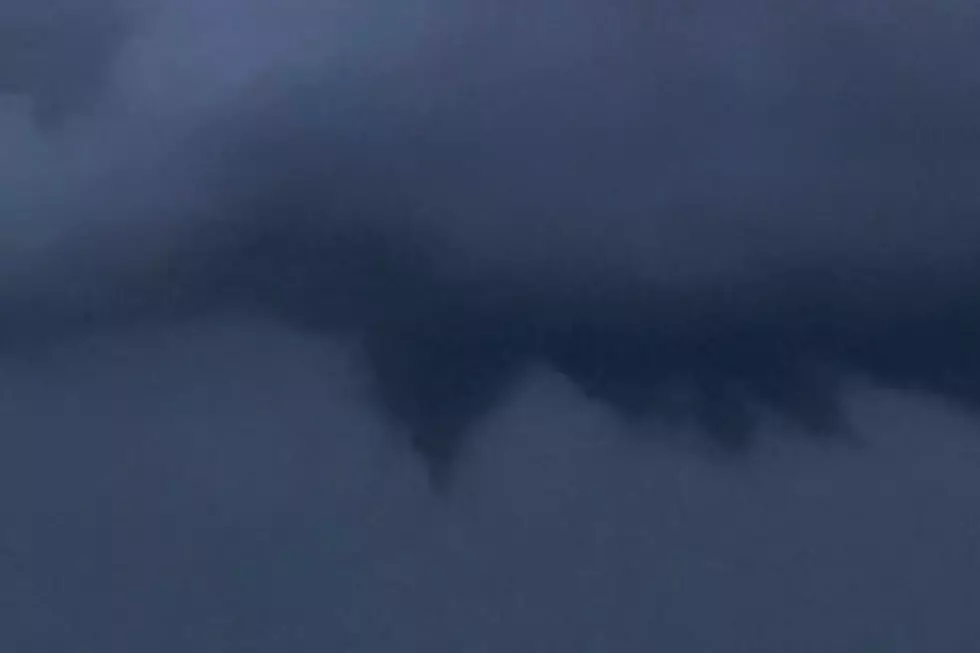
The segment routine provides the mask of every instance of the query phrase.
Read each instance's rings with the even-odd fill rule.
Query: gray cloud
[[[46,0],[39,2],[4,0],[0,5],[0,92],[24,94],[29,100],[34,119],[41,125],[52,128],[61,127],[76,114],[93,110],[99,96],[105,91],[116,59],[132,26],[125,0]]]
[[[514,381],[536,366],[550,367],[571,379],[584,394],[630,416],[654,415],[694,422],[726,449],[744,448],[760,421],[780,418],[815,436],[847,430],[840,406],[841,383],[855,377],[974,404],[980,388],[977,308],[980,199],[974,181],[980,138],[976,8],[961,2],[935,9],[906,1],[884,13],[864,3],[732,12],[708,1],[686,12],[620,4],[537,2],[514,10],[432,2],[353,9],[334,3],[226,3],[162,2],[126,41],[79,35],[119,46],[124,58],[95,57],[100,101],[67,135],[4,128],[14,147],[1,163],[19,179],[3,233],[11,248],[3,328],[7,348],[20,350],[85,330],[187,318],[222,310],[268,315],[354,343],[373,373],[376,395],[438,472],[454,457],[462,433],[505,398]],[[31,67],[21,89],[61,88],[59,73]]]

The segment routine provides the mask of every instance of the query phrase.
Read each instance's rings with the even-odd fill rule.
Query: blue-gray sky
[[[722,639],[747,650],[971,649],[976,530],[965,509],[977,460],[972,411],[980,399],[979,196],[974,178],[980,155],[980,11],[971,3],[723,3],[710,0],[682,5],[542,0],[511,6],[432,0],[355,5],[327,0],[76,0],[44,3],[0,0],[0,359],[9,533],[2,565],[14,580],[8,629],[19,651],[76,648],[404,650],[406,640],[437,650],[540,648],[714,650]],[[436,500],[423,472],[447,490]]]
[[[833,452],[776,440],[743,465],[720,465],[656,444],[638,448],[617,437],[616,423],[605,411],[582,402],[567,383],[545,373],[527,382],[513,403],[486,424],[478,455],[469,457],[451,500],[433,498],[411,457],[395,448],[370,403],[360,396],[350,358],[337,348],[290,335],[274,326],[215,323],[183,330],[86,341],[32,365],[6,366],[0,378],[2,419],[3,608],[0,612],[0,641],[10,650],[202,651],[470,651],[551,650],[594,652],[749,650],[767,652],[972,651],[978,639],[980,520],[975,509],[980,453],[974,420],[924,400],[862,389],[853,399],[859,429],[874,439],[868,450]]]

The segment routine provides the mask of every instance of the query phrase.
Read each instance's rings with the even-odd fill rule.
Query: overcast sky
[[[565,381],[543,374],[524,385],[513,402],[491,420],[449,499],[433,497],[418,466],[390,437],[368,402],[358,395],[349,359],[338,348],[293,336],[272,326],[214,323],[183,330],[88,341],[31,364],[6,366],[0,378],[2,419],[3,603],[0,641],[10,650],[203,651],[692,651],[971,651],[978,640],[980,521],[976,509],[980,449],[974,421],[924,400],[863,390],[853,403],[860,429],[874,440],[865,451],[830,451],[802,444],[761,446],[747,464],[718,464],[654,443],[642,446],[623,438],[607,412],[582,402]]]
[[[355,5],[327,0],[0,0],[0,597],[0,646],[11,650],[316,651],[973,651],[980,642],[980,520],[972,508],[980,486],[976,409],[980,402],[980,192],[980,8],[968,2],[731,3],[709,0],[680,5],[546,0],[509,4],[390,0]]]

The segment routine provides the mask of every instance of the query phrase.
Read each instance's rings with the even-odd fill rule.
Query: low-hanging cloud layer
[[[434,0],[364,3],[252,0],[74,0],[87,21],[61,10],[43,14],[22,0],[0,0],[4,35],[13,24],[21,40],[2,39],[0,88],[28,99],[0,115],[0,233],[4,250],[0,332],[5,355],[28,355],[38,347],[88,331],[190,319],[221,312],[275,317],[290,326],[343,339],[363,353],[378,401],[438,472],[453,459],[464,434],[533,368],[548,367],[627,418],[649,415],[694,423],[712,441],[738,450],[761,425],[775,418],[789,432],[825,436],[846,431],[841,385],[852,379],[942,396],[969,407],[980,399],[980,184],[980,11],[973,3],[859,2],[730,4],[708,0],[671,8],[638,3],[535,0],[512,6]]]

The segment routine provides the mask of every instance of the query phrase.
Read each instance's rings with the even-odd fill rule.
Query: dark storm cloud
[[[980,287],[980,198],[975,179],[980,157],[980,25],[976,9],[960,2],[939,8],[902,1],[883,14],[864,3],[770,9],[748,3],[738,11],[708,2],[690,10],[652,9],[634,3],[532,2],[513,10],[421,3],[353,10],[330,3],[173,3],[157,24],[129,45],[130,68],[117,73],[106,95],[131,111],[115,125],[109,108],[72,147],[106,162],[105,173],[68,175],[59,204],[35,199],[24,181],[20,213],[30,225],[54,225],[43,256],[23,245],[3,327],[8,350],[21,350],[84,330],[181,319],[221,310],[276,316],[292,326],[348,340],[364,354],[379,401],[438,470],[454,456],[463,433],[533,367],[549,367],[628,418],[653,415],[693,423],[725,448],[741,449],[765,420],[788,420],[800,432],[822,436],[847,430],[840,406],[841,384],[853,378],[935,394],[972,406],[980,397],[980,311],[973,301]],[[189,57],[196,66],[170,65],[166,54]]]

